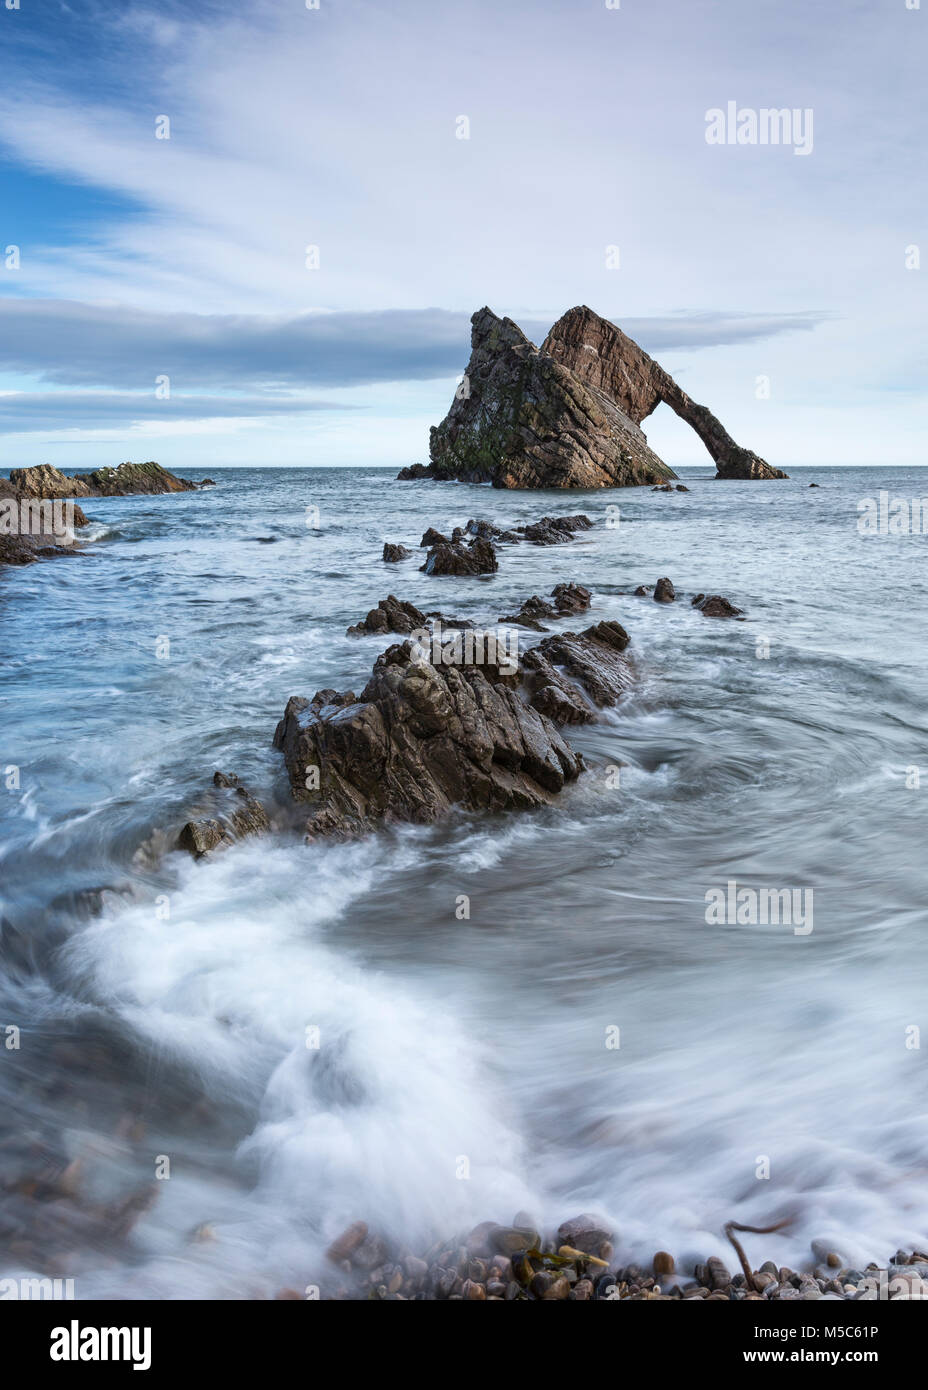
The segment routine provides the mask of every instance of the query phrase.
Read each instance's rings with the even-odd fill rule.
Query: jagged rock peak
[[[429,476],[440,480],[457,479],[490,483],[501,488],[594,488],[655,483],[675,476],[649,448],[643,432],[606,394],[589,384],[552,356],[534,345],[511,319],[499,317],[486,306],[472,316],[472,349],[470,361],[445,420],[431,431]],[[423,476],[421,470],[403,470],[404,477]]]

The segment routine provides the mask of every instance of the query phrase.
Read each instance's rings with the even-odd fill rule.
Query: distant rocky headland
[[[103,467],[85,474],[67,475],[51,465],[46,464],[12,470],[8,479],[0,477],[0,564],[24,565],[42,557],[80,553],[74,549],[74,528],[86,527],[88,519],[74,499],[185,492],[212,485],[211,479],[194,482],[179,478],[154,461],[141,463],[124,462],[117,467]],[[58,505],[67,503],[67,511]]]
[[[585,306],[570,309],[553,327],[539,349],[510,318],[500,318],[486,306],[472,316],[472,355],[446,418],[430,431],[430,463],[402,469],[398,478],[488,482],[499,488],[594,488],[661,484],[677,476],[650,448],[640,423],[664,402],[699,435],[716,465],[718,479],[784,479],[787,475],[736,443],[709,409],[694,402],[662,367],[620,329]]]

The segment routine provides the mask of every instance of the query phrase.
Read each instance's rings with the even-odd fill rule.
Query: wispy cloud
[[[117,425],[176,426],[180,421],[257,420],[275,417],[294,417],[311,412],[357,408],[346,404],[303,399],[292,395],[277,399],[266,396],[240,396],[174,395],[166,399],[157,399],[154,394],[86,391],[43,391],[39,392],[0,392],[0,429],[13,433],[26,433],[67,429],[105,429]]]

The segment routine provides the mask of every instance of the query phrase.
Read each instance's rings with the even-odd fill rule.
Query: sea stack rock
[[[593,488],[653,484],[676,476],[650,449],[642,430],[607,393],[546,350],[536,347],[510,318],[501,318],[485,306],[472,317],[472,353],[463,381],[443,422],[430,430],[430,478],[490,483],[499,488]],[[419,476],[406,469],[400,476]]]
[[[51,465],[39,465],[11,470],[10,483],[21,495],[43,499],[81,498],[171,493],[197,490],[200,486],[212,485],[209,479],[199,483],[179,478],[154,461],[136,464],[127,461],[116,467],[102,467],[86,474],[66,475]]]
[[[555,359],[592,390],[604,395],[637,427],[663,402],[696,431],[717,466],[717,478],[736,479],[784,478],[788,475],[768,464],[751,451],[738,446],[707,407],[696,404],[657,362],[617,327],[584,305],[569,310],[552,328],[541,349],[542,354]]]

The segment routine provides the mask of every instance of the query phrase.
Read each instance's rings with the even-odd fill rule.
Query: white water
[[[318,1277],[324,1243],[358,1217],[417,1248],[491,1217],[509,1221],[519,1207],[554,1225],[584,1208],[605,1212],[628,1259],[669,1248],[681,1263],[726,1251],[721,1225],[795,1218],[786,1233],[754,1239],[759,1257],[808,1264],[810,1240],[822,1237],[860,1264],[927,1241],[928,1113],[923,1049],[906,1048],[906,1028],[925,1025],[924,792],[905,790],[904,768],[928,760],[921,696],[926,662],[914,625],[924,597],[923,538],[866,543],[855,533],[856,499],[887,483],[849,471],[820,475],[820,492],[693,482],[689,497],[630,494],[622,528],[555,551],[507,551],[494,581],[437,581],[375,559],[384,538],[412,541],[450,507],[508,522],[555,510],[602,510],[602,496],[560,499],[396,486],[377,474],[325,474],[322,534],[306,538],[297,512],[321,490],[318,476],[303,475],[298,499],[286,474],[224,476],[205,516],[153,498],[111,502],[120,535],[85,573],[42,566],[2,582],[13,639],[5,725],[15,731],[25,786],[7,806],[4,848],[4,1017],[25,1022],[23,1047],[3,1076],[13,1122],[68,1158],[81,1154],[84,1203],[104,1205],[152,1181],[158,1154],[171,1157],[171,1177],[122,1243],[55,1217],[52,1243],[69,1250],[81,1297],[265,1296]],[[641,679],[635,696],[601,724],[571,735],[595,769],[545,815],[403,831],[350,846],[306,846],[287,835],[245,844],[198,865],[175,853],[154,867],[132,856],[154,826],[169,826],[216,766],[239,772],[263,793],[280,772],[269,739],[288,694],[360,685],[380,644],[347,641],[343,630],[388,590],[422,604],[495,617],[564,577],[595,589],[592,619],[617,616],[631,631]],[[780,926],[707,925],[705,890],[727,882],[815,888],[815,929],[807,938]],[[717,623],[618,593],[664,573],[687,591],[723,592],[749,611],[746,624]],[[37,1271],[50,1239],[34,1208],[6,1205],[26,1225],[37,1263],[8,1255],[6,1272]],[[102,915],[87,918],[55,894],[112,883]],[[168,631],[176,654],[167,671],[146,656],[147,641]],[[594,767],[624,762],[620,793]],[[126,611],[136,589],[149,597],[144,622]],[[455,917],[457,895],[470,895],[470,920]],[[759,635],[773,639],[770,659],[755,656]]]

